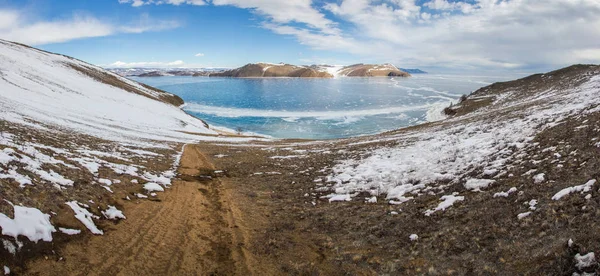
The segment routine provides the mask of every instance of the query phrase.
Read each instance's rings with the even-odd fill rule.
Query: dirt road
[[[28,265],[28,274],[41,275],[234,275],[261,274],[265,271],[257,271],[252,259],[244,248],[246,233],[237,208],[233,205],[227,190],[219,179],[206,177],[214,171],[214,167],[194,145],[188,145],[184,152],[179,170],[182,180],[175,181],[170,189],[159,195],[161,203],[145,200],[124,201],[123,206],[127,220],[110,226],[103,236],[94,236],[70,242],[59,253],[63,260],[38,260]]]

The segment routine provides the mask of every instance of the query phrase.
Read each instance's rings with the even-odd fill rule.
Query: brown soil
[[[160,202],[144,201],[120,201],[126,213],[127,220],[104,228],[106,232],[104,236],[86,236],[68,243],[52,258],[39,259],[29,264],[27,273],[36,275],[226,275],[269,274],[265,266],[258,266],[245,247],[248,232],[225,183],[217,178],[207,178],[215,170],[212,165],[198,150],[196,146],[187,146],[181,161],[179,172],[182,180],[175,181],[171,189],[160,195]]]

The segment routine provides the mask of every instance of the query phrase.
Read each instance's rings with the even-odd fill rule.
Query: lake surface
[[[212,125],[223,126],[232,129],[272,136],[278,138],[303,138],[318,139],[339,138],[377,133],[439,119],[441,110],[452,102],[456,102],[460,96],[497,81],[514,79],[518,76],[473,76],[417,74],[410,78],[347,78],[325,79],[272,78],[252,79],[193,77],[169,77],[133,78],[136,80],[180,96],[187,104],[184,110],[190,114],[206,121]]]

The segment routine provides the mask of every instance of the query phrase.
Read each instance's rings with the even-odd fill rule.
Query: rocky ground
[[[448,129],[455,125],[483,121],[481,116],[466,116],[477,111],[484,112],[489,120],[496,121],[522,116],[517,110],[532,108],[551,98],[546,92],[552,90],[562,93],[585,82],[588,77],[599,73],[597,66],[574,66],[566,69],[513,82],[492,85],[477,91],[458,107],[456,117],[449,121],[413,127],[376,136],[329,142],[280,142],[272,144],[234,145],[200,145],[201,149],[230,183],[239,204],[251,221],[262,222],[251,226],[254,234],[253,243],[245,246],[260,259],[267,259],[278,274],[377,275],[453,274],[458,275],[489,274],[512,275],[567,275],[598,272],[596,261],[583,261],[598,251],[598,186],[593,182],[599,177],[598,164],[600,125],[596,102],[577,112],[567,114],[551,124],[545,124],[546,117],[539,120],[540,127],[525,143],[508,146],[514,153],[507,156],[500,171],[485,170],[485,163],[471,165],[455,180],[437,180],[427,185],[444,189],[411,194],[412,199],[399,204],[384,193],[374,196],[371,191],[356,192],[339,202],[330,196],[337,186],[326,177],[341,160],[366,159],[377,149],[403,146],[412,132],[427,133],[437,128]],[[533,101],[525,101],[519,105],[505,107],[497,100],[509,93],[518,92],[514,100],[535,96]],[[461,199],[428,215],[427,211],[439,206],[441,195],[455,195]],[[465,182],[473,178],[489,180],[491,185],[476,191],[468,188]],[[492,96],[495,100],[478,103],[482,96]]]

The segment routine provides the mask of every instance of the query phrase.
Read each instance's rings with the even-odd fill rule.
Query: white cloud
[[[118,0],[119,3],[126,4],[130,4],[134,7],[139,7],[145,5],[153,4],[158,5],[166,4],[179,5],[183,4],[194,5],[206,5],[207,3],[203,0]]]
[[[195,57],[204,57],[204,53],[197,53],[196,55],[195,53]]]
[[[430,0],[423,5],[438,12],[431,15],[419,14],[420,10],[413,6],[414,0],[390,0],[377,2],[366,0],[344,0],[336,4],[327,4],[323,7],[339,18],[352,24],[353,28],[346,32],[356,41],[370,41],[373,45],[367,45],[363,54],[392,61],[402,65],[406,64],[419,66],[424,65],[456,67],[497,67],[510,68],[546,64],[558,64],[563,65],[582,62],[600,62],[600,58],[593,49],[600,49],[600,1],[594,0],[475,0],[473,4],[442,0]],[[383,45],[387,45],[390,50],[381,50]]]
[[[477,68],[485,67],[502,68],[512,68],[528,66],[558,66],[576,63],[600,63],[600,1],[596,0],[413,0],[216,0],[209,1],[169,0],[119,0],[119,2],[135,5],[154,4],[199,4],[228,5],[250,10],[263,18],[261,26],[278,34],[295,37],[299,42],[314,49],[351,53],[372,61],[391,62],[404,66],[423,66]]]
[[[114,31],[111,25],[101,22],[95,18],[88,16],[75,16],[68,20],[42,22],[38,22],[27,24],[22,22],[20,14],[15,11],[0,11],[0,38],[23,43],[35,45],[67,41],[80,38],[85,38],[111,35]]]
[[[122,68],[143,68],[145,67],[154,68],[183,67],[186,63],[181,60],[175,60],[177,61],[167,62],[153,62],[155,61],[149,62],[127,62],[117,61],[113,63],[108,65],[107,67]]]
[[[470,4],[462,2],[450,2],[446,0],[433,0],[431,1],[426,3],[423,5],[431,9],[438,10],[460,10],[464,13],[468,13],[474,9],[474,6]]]
[[[196,5],[204,5],[210,3],[217,6],[229,5],[240,8],[253,10],[256,13],[267,18],[271,23],[278,24],[284,24],[293,22],[304,24],[313,29],[328,34],[337,34],[340,30],[336,27],[336,23],[328,19],[324,15],[314,8],[312,0],[214,0],[210,1],[206,0],[118,0],[119,3],[130,4],[135,7],[152,4],[158,5],[165,4],[179,5],[183,4]],[[407,1],[405,0],[395,0],[398,1]]]
[[[324,14],[313,8],[311,0],[287,0],[283,1],[279,0],[212,0],[213,5],[232,5],[240,8],[251,9],[257,13],[266,17],[274,23],[283,24],[292,22],[305,24],[314,29],[327,34],[335,34],[339,32],[335,22],[326,18]]]
[[[157,20],[152,18],[147,14],[142,14],[136,21],[132,22],[128,25],[120,27],[119,30],[120,32],[129,33],[140,33],[152,31],[159,31],[177,28],[180,27],[180,22],[173,20]]]
[[[77,14],[68,19],[32,22],[23,16],[19,11],[9,10],[0,10],[0,38],[27,44],[38,45],[64,42],[77,39],[107,36],[119,33],[139,33],[151,31],[157,31],[179,27],[179,23],[175,21],[153,20],[147,15],[142,15],[138,21],[119,26],[104,22],[90,15],[83,15]]]

